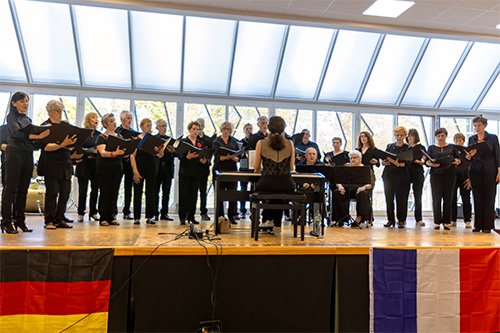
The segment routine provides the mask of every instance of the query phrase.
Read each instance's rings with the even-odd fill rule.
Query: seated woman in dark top
[[[425,163],[431,168],[431,185],[433,201],[434,229],[439,230],[442,223],[445,230],[450,230],[450,225],[452,209],[452,196],[456,181],[455,166],[460,164],[459,154],[455,146],[447,143],[446,140],[448,132],[445,128],[440,128],[435,131],[436,144],[430,146],[428,150],[428,155],[433,159],[437,159],[449,156],[455,157],[452,164],[444,164],[434,163],[429,160]]]
[[[230,135],[233,131],[233,124],[227,121],[225,121],[220,125],[221,135],[213,141],[213,149],[215,149],[215,160],[213,170],[216,171],[237,171],[237,163],[239,159],[235,154],[227,153],[221,153],[220,148],[226,148],[230,150],[237,151],[238,149],[238,145],[236,139]],[[228,218],[232,224],[237,224],[234,217],[237,215],[236,206],[236,201],[229,201]],[[238,187],[236,182],[222,182],[220,185],[221,189],[230,190],[234,190]],[[223,203],[220,203],[218,209],[219,217],[224,216],[224,207]]]
[[[334,150],[325,154],[324,163],[332,166],[339,165],[344,165],[349,162],[349,153],[341,149],[342,141],[343,140],[339,137],[334,137],[332,140],[332,145],[334,149]]]
[[[360,151],[362,154],[362,164],[369,166],[373,169],[373,165],[380,166],[380,164],[375,145],[372,135],[369,132],[363,131],[358,134],[357,146],[356,150]]]
[[[343,226],[344,222],[348,221],[349,217],[349,203],[350,199],[356,199],[357,204],[356,205],[357,216],[354,222],[351,226],[356,227],[361,223],[372,220],[372,208],[370,200],[372,190],[374,185],[375,179],[373,171],[370,168],[371,182],[363,185],[361,184],[356,185],[352,184],[335,184],[336,188],[333,195],[333,214],[332,219],[337,222],[339,226]],[[362,157],[361,152],[356,150],[349,153],[350,161],[350,165],[353,167],[361,167],[365,166],[361,162]]]
[[[262,177],[256,185],[256,191],[282,192],[285,193],[295,191],[295,184],[292,179],[290,171],[294,169],[295,153],[293,144],[290,140],[286,139],[284,134],[285,122],[280,116],[274,116],[269,119],[269,126],[270,134],[264,140],[260,140],[256,146],[256,156],[254,164],[254,171],[257,173],[262,172]],[[274,226],[274,234],[278,237],[281,233],[281,226],[283,210],[273,210],[273,221],[266,221],[262,226]]]

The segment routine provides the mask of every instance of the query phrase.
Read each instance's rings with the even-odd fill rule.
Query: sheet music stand
[[[340,184],[350,186],[357,185],[362,186],[366,184],[371,184],[372,182],[370,171],[371,171],[369,166],[361,166],[357,167],[349,166],[334,166],[330,175],[329,181],[331,187],[336,186],[336,184]],[[348,225],[357,225],[361,230],[361,228],[350,214],[348,209],[348,215],[343,217],[341,220],[343,220],[348,216]],[[351,198],[349,189],[346,188],[348,202],[350,203]]]

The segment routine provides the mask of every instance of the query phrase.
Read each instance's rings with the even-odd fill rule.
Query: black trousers
[[[2,206],[2,224],[10,224],[14,218],[20,223],[24,223],[25,219],[25,211],[27,195],[33,170],[33,153],[30,151],[26,151],[10,148],[8,145],[5,154],[5,187],[3,191]],[[15,204],[15,212],[16,216],[13,216],[13,207]]]
[[[248,201],[240,201],[240,213],[242,214],[246,214],[247,211],[246,206],[246,202]],[[248,182],[240,182],[241,189],[242,191],[246,191],[248,188]]]
[[[182,175],[179,175],[179,217],[182,221],[187,219],[191,221],[195,220],[195,216],[197,196],[198,190],[200,183],[200,178],[194,177],[190,177]]]
[[[208,210],[207,209],[207,187],[208,183],[209,171],[202,171],[204,172],[201,178],[197,178],[199,179],[199,183],[200,203],[200,213],[203,214],[207,214]]]
[[[496,178],[496,172],[469,172],[469,176],[472,186],[472,192],[474,196],[474,212],[475,210],[474,228],[481,230],[489,230],[494,229],[495,215]]]
[[[85,215],[87,194],[88,192],[88,184],[90,181],[91,188],[89,204],[89,215],[92,216],[97,214],[97,203],[99,191],[99,187],[97,177],[97,173],[95,165],[95,160],[91,161],[86,161],[91,163],[94,167],[88,169],[89,173],[89,177],[78,177],[79,192],[78,205],[78,215]]]
[[[64,214],[66,210],[66,206],[70,195],[71,189],[71,179],[56,179],[52,178],[44,177],[45,187],[46,187],[45,200],[45,210],[44,214],[45,220],[45,224],[52,223],[57,224],[63,221]]]
[[[132,199],[132,190],[134,182],[133,181],[133,170],[131,164],[129,160],[125,161],[123,161],[123,165],[124,187],[124,204],[123,209],[122,211],[124,215],[130,214],[131,212],[130,208]]]
[[[236,206],[237,207],[236,201],[229,201],[228,213],[227,214],[228,219],[233,220],[234,216],[238,213],[237,212]],[[220,185],[220,189],[223,190],[236,190],[237,188],[237,183],[235,182],[221,182]],[[218,202],[218,215],[220,216],[224,216],[224,202],[220,202],[219,204]]]
[[[97,175],[100,193],[98,207],[101,221],[105,221],[109,222],[114,220],[115,210],[117,202],[118,194],[123,171],[121,161],[112,159],[108,160],[104,159],[97,162]]]
[[[410,183],[412,187],[413,191],[414,199],[414,216],[416,221],[422,221],[422,201],[423,189],[425,178],[423,173],[414,173],[410,172]]]
[[[389,222],[395,222],[394,205],[394,197],[396,200],[396,215],[399,223],[405,222],[407,217],[408,203],[408,197],[409,193],[410,185],[409,181],[400,179],[400,177],[392,177],[389,175],[384,178],[384,185],[386,204],[386,209],[387,217]]]
[[[450,223],[451,219],[452,201],[452,195],[454,190],[456,179],[456,175],[450,172],[449,174],[431,174],[431,186],[432,190],[433,206],[434,224],[446,224]]]
[[[371,195],[369,191],[361,191],[360,193],[356,193],[358,187],[351,186],[353,187],[345,186],[346,191],[343,196],[337,188],[333,193],[333,220],[340,222],[346,222],[350,218],[349,211],[349,204],[351,199],[356,199],[356,208],[357,216],[361,216],[362,221],[371,221],[372,217],[372,207],[370,201],[370,197]]]
[[[156,210],[155,194],[156,192],[156,176],[157,170],[155,164],[151,165],[145,165],[140,163],[140,161],[137,161],[138,170],[142,178],[139,183],[134,183],[134,219],[139,221],[141,217],[142,195],[143,195],[144,183],[146,184],[145,195],[146,200],[146,204],[145,217],[150,219],[153,218]]]
[[[164,215],[168,215],[169,207],[169,201],[171,189],[172,179],[173,179],[171,174],[167,172],[165,167],[160,164],[159,167],[156,179],[155,196],[155,215],[158,216],[159,214]],[[162,192],[161,209],[159,209],[159,196],[160,188]]]
[[[462,199],[462,203],[464,222],[470,222],[471,220],[472,213],[471,194],[471,190],[465,188],[464,182],[466,179],[461,175],[457,175],[456,182],[452,198],[452,210],[451,221],[457,221],[457,198],[458,190],[460,190],[460,195]]]

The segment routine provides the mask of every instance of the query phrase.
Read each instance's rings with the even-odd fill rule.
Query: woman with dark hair
[[[452,164],[446,164],[434,163],[429,160],[425,163],[431,168],[431,183],[433,202],[434,229],[439,230],[442,223],[445,230],[450,230],[450,226],[452,207],[452,196],[456,180],[455,165],[460,165],[459,155],[454,145],[451,145],[446,142],[448,131],[444,128],[440,128],[435,131],[436,144],[430,146],[428,150],[428,155],[434,160],[449,156],[455,157]]]
[[[145,191],[146,205],[145,210],[146,224],[156,224],[153,220],[156,208],[155,200],[157,165],[157,157],[162,158],[164,153],[163,146],[155,147],[156,155],[152,155],[140,149],[135,150],[130,159],[134,175],[134,224],[138,225],[140,223],[142,200],[144,185],[146,182]],[[147,133],[151,134],[152,126],[152,120],[145,118],[140,121],[140,127],[142,131],[138,138],[143,139]]]
[[[329,152],[326,153],[324,159],[324,163],[333,166],[340,166],[350,162],[349,156],[348,152],[341,149],[342,141],[343,140],[339,137],[334,137],[332,140],[333,151]]]
[[[114,151],[106,151],[106,143],[110,135],[119,136],[115,133],[116,127],[116,122],[113,114],[109,113],[103,116],[101,121],[103,126],[106,129],[104,133],[100,134],[96,142],[97,148],[99,154],[96,162],[97,176],[100,192],[98,206],[101,226],[120,225],[115,219],[115,210],[121,178],[123,173],[122,164],[122,160],[125,150],[118,148]]]
[[[236,163],[240,160],[235,154],[218,152],[219,147],[226,148],[234,151],[238,151],[238,145],[236,139],[230,135],[233,131],[233,124],[227,121],[225,121],[220,125],[221,135],[213,141],[213,148],[215,151],[214,171],[237,171]],[[236,201],[230,201],[229,204],[227,216],[231,224],[237,224],[235,217],[237,213],[236,206]],[[220,185],[221,189],[236,190],[237,186],[237,182],[222,182]],[[224,215],[224,206],[221,201],[218,208],[219,215],[217,218]]]
[[[254,173],[262,172],[262,177],[256,185],[256,191],[280,192],[285,193],[295,191],[295,184],[292,179],[290,171],[294,169],[295,151],[292,141],[284,138],[285,121],[280,116],[274,116],[269,119],[269,126],[270,134],[263,140],[258,141],[256,148],[256,156],[254,164]],[[273,222],[269,221],[264,222],[264,226],[274,226],[274,234],[278,236],[281,232],[281,223],[283,210],[273,210]]]
[[[391,227],[395,226],[394,204],[394,198],[396,201],[396,207],[398,224],[398,228],[405,228],[408,208],[408,197],[410,185],[409,178],[408,168],[406,168],[406,162],[400,162],[389,157],[381,163],[385,166],[382,176],[384,183],[384,188],[386,203],[386,210],[388,221],[383,227]],[[387,145],[386,151],[397,155],[398,154],[408,150],[409,146],[404,141],[408,134],[407,128],[398,125],[393,131],[395,142]]]
[[[414,214],[417,226],[425,226],[425,222],[422,221],[422,198],[424,182],[425,179],[423,166],[425,163],[425,158],[423,157],[422,159],[413,161],[409,163],[408,168],[410,183],[413,189],[414,203]],[[424,152],[426,149],[420,142],[418,131],[415,129],[409,129],[406,141],[409,145],[411,149],[423,150]]]
[[[7,146],[5,152],[5,188],[3,192],[2,205],[2,214],[1,231],[10,234],[18,233],[18,228],[25,232],[31,232],[33,229],[28,229],[25,223],[25,208],[28,189],[33,170],[33,140],[42,139],[49,135],[50,130],[46,130],[39,134],[27,134],[22,132],[21,129],[31,124],[31,120],[27,115],[29,104],[29,98],[27,94],[23,92],[15,92],[11,98],[9,112],[7,116]],[[13,217],[13,205],[15,206],[16,217]],[[15,218],[15,231],[12,223]]]
[[[469,164],[469,175],[474,197],[474,205],[475,215],[473,232],[480,232],[489,233],[494,229],[495,215],[495,209],[496,186],[500,181],[500,149],[498,137],[485,131],[487,124],[487,119],[481,115],[473,118],[473,124],[476,135],[469,137],[468,146],[482,142],[486,142],[490,150],[488,153],[476,157],[477,149],[471,150],[465,157],[472,162]]]
[[[182,198],[179,203],[179,216],[181,225],[186,225],[186,219],[193,224],[199,224],[195,217],[197,194],[199,188],[200,180],[204,173],[203,165],[208,162],[205,157],[199,158],[199,153],[188,151],[187,154],[180,156],[179,179],[179,197]],[[201,148],[203,147],[203,143],[198,135],[201,126],[199,122],[195,121],[191,121],[188,125],[189,136],[182,140],[196,147]]]
[[[456,228],[457,224],[458,209],[457,204],[457,197],[459,190],[462,201],[463,216],[466,228],[471,228],[472,207],[471,200],[471,186],[469,176],[468,167],[470,163],[466,158],[467,152],[464,147],[465,137],[463,133],[456,133],[454,136],[454,144],[460,156],[461,164],[456,170],[456,182],[453,193],[452,200],[452,205],[451,226]]]
[[[101,133],[96,129],[98,124],[98,114],[95,112],[90,112],[85,115],[83,126],[84,128],[88,128],[93,130],[89,138],[83,143],[82,148],[84,157],[82,162],[78,163],[76,167],[76,176],[78,179],[79,197],[78,202],[78,222],[83,222],[85,212],[88,187],[89,180],[91,185],[91,190],[89,204],[89,222],[92,218],[95,222],[99,219],[97,215],[97,208],[98,192],[99,190],[96,171],[96,163],[98,154],[97,147],[97,140]]]
[[[363,131],[359,133],[357,141],[357,146],[356,150],[360,151],[362,154],[362,164],[368,166],[373,170],[373,165],[380,166],[379,158],[378,157],[376,151],[374,140],[371,134],[367,131]]]

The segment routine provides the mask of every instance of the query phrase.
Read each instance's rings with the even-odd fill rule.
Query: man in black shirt
[[[321,161],[321,155],[320,150],[318,146],[315,142],[310,141],[310,133],[308,129],[303,129],[302,132],[304,135],[301,143],[297,145],[296,146],[295,148],[305,151],[309,148],[311,147],[315,149],[317,153],[317,159]],[[295,159],[297,164],[299,161],[303,161],[305,160],[305,156],[299,156]]]
[[[156,179],[156,190],[155,195],[156,209],[155,220],[158,220],[158,214],[160,220],[174,221],[168,214],[169,206],[169,200],[172,181],[174,174],[174,147],[171,145],[167,145],[165,149],[163,157],[159,159],[158,164],[159,162],[158,173]],[[156,127],[159,133],[156,136],[165,140],[171,138],[166,135],[167,124],[165,120],[161,119],[156,122]],[[160,187],[162,190],[162,202],[161,209],[158,210]]]
[[[131,165],[129,156],[122,159],[123,166],[124,184],[124,195],[123,218],[131,221],[133,219],[131,215],[130,207],[132,198],[133,178],[133,170]],[[117,127],[115,133],[122,135],[126,139],[132,139],[123,134],[124,130],[132,130],[131,126],[132,120],[132,112],[125,110],[120,113],[121,126]]]

